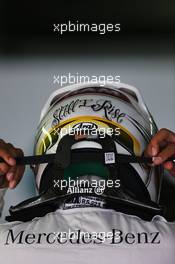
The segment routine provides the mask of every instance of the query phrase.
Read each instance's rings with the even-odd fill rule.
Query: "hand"
[[[164,128],[160,130],[151,140],[145,151],[145,156],[151,157],[155,157],[153,160],[153,165],[158,165],[163,164],[164,168],[168,170],[171,174],[175,176],[175,165],[174,163],[170,161],[166,161],[166,160],[174,155],[175,155],[175,133],[167,129]]]
[[[0,184],[0,188],[8,187],[12,189],[15,188],[20,181],[24,173],[25,167],[22,165],[16,165],[16,161],[15,158],[17,157],[21,157],[23,156],[23,152],[21,149],[15,148],[12,144],[4,142],[1,138],[0,140],[0,158],[4,159],[5,162],[0,163],[0,180],[1,178]]]

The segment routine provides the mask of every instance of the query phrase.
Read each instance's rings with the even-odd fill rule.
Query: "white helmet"
[[[101,83],[85,83],[83,84],[77,84],[61,88],[55,91],[48,99],[41,113],[40,121],[37,132],[34,151],[36,155],[56,153],[57,147],[61,139],[66,135],[73,131],[80,129],[96,130],[102,136],[109,133],[115,133],[115,144],[117,153],[141,156],[150,140],[157,132],[157,128],[152,117],[145,104],[139,92],[135,87],[121,83],[118,84],[106,83],[103,87]],[[124,165],[120,170],[122,174],[121,180],[126,183],[128,181],[127,186],[131,186],[132,191],[143,192],[143,188],[139,189],[138,181],[144,186],[153,202],[158,202],[159,198],[162,172],[160,166],[155,168],[138,163],[134,164]],[[48,164],[41,164],[35,167],[36,183],[40,192],[47,188],[48,180],[43,176]],[[100,148],[97,143],[89,141],[83,141],[75,144],[72,148]],[[137,180],[132,172],[138,175]],[[90,174],[86,170],[85,175]],[[94,175],[98,174],[95,170]],[[130,174],[129,176],[125,174]]]

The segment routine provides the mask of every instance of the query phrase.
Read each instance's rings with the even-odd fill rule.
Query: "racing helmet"
[[[116,153],[121,154],[127,154],[133,156],[142,156],[145,149],[150,140],[157,133],[157,128],[153,119],[145,104],[140,92],[135,87],[121,83],[105,83],[105,85],[100,83],[82,83],[60,88],[50,95],[42,110],[35,140],[34,153],[36,155],[52,154],[56,152],[61,141],[70,135],[78,135],[78,137],[83,139],[72,145],[70,149],[85,151],[89,149],[97,150],[103,147],[99,143],[80,136],[80,132],[85,131],[91,135],[97,133],[100,138],[110,137],[114,142]],[[162,170],[162,166],[153,167],[140,163],[131,163],[129,164],[118,164],[118,172],[121,184],[139,199],[144,200],[145,198],[157,203],[159,202],[160,191],[161,187]],[[104,166],[98,162],[92,161],[80,162],[69,166],[64,171],[64,179],[94,175],[103,178],[108,177],[109,173]],[[50,164],[46,163],[34,166],[34,170],[36,181],[36,186],[40,193],[48,189],[50,184],[52,184],[50,174]],[[113,158],[109,154],[106,158],[106,164]],[[64,152],[64,144],[63,146],[63,154]]]

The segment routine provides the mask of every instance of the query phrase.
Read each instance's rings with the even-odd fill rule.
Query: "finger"
[[[23,149],[17,148],[12,148],[15,150],[16,156],[17,157],[23,157],[24,155],[23,151],[21,150]]]
[[[147,146],[147,147],[144,152],[144,155],[147,157],[153,157],[157,155],[160,150],[160,147],[157,141],[160,139],[156,139],[159,137],[159,131],[151,140]],[[161,143],[162,145],[162,142]]]
[[[11,145],[13,147],[9,148],[9,150],[10,154],[15,158],[19,157],[23,157],[24,155],[23,151],[19,148],[15,148]]]
[[[15,147],[10,143],[5,143],[5,148],[9,149],[13,149]]]
[[[10,182],[9,183],[9,188],[15,188],[20,181],[23,175],[25,168],[25,166],[23,165],[19,165],[15,166],[15,167],[11,169],[11,171],[13,174],[13,175],[11,174],[6,177],[9,177]],[[14,148],[14,147],[10,149],[11,154],[16,157],[22,157],[24,155],[22,150],[18,148]]]
[[[171,175],[175,176],[175,164],[173,162],[169,161],[167,162],[165,162],[163,166],[164,166],[164,168],[168,170]]]
[[[164,166],[164,168],[168,170],[172,170],[174,166],[173,162],[169,161],[167,162],[165,162],[163,166]]]
[[[14,176],[12,180],[12,181],[9,182],[9,188],[13,189],[14,188],[17,186],[21,179],[23,175],[24,171],[24,166],[17,166],[17,168]]]
[[[144,156],[147,157],[152,157],[156,156],[159,151],[159,146],[157,145],[152,145],[152,142],[150,142],[144,152]]]
[[[22,150],[19,148],[15,148],[12,144],[8,143],[7,145],[6,143],[6,146],[11,156],[12,154],[13,158],[20,157],[22,157],[24,155]]]
[[[174,167],[169,171],[172,176],[175,176],[175,167]]]
[[[9,178],[7,175],[9,182],[9,188],[13,188],[11,189],[15,188],[20,181],[23,175],[24,169],[25,168],[20,168],[23,166],[17,166],[16,169],[15,168],[13,172],[12,170],[12,175],[9,175]]]
[[[156,135],[152,138],[150,142],[153,147],[155,146],[156,147],[160,147],[163,143],[164,145],[166,141],[167,144],[167,142],[171,143],[175,143],[175,133],[174,133],[171,131],[167,129],[163,128],[164,129],[160,129]]]
[[[175,134],[171,131],[167,129],[163,128],[157,132],[157,133],[151,140],[146,149],[144,153],[146,157],[147,156],[156,156],[160,150],[161,147],[166,147],[166,146],[168,142],[175,143]]]
[[[16,187],[16,186],[19,182],[23,175],[25,167],[24,166],[24,165],[19,166],[18,164],[17,166],[15,166],[11,167],[10,171],[9,172],[6,176],[8,181],[9,181],[9,188],[13,188],[12,189]],[[24,155],[22,150],[18,148],[14,148],[13,145],[9,144],[8,143],[9,151],[13,157],[22,157]]]
[[[14,177],[14,181],[16,182],[16,185],[19,183],[24,173],[25,167],[21,165],[17,167],[17,170]]]
[[[156,165],[158,165],[164,163],[168,158],[172,157],[175,153],[175,144],[170,144],[158,154],[158,157],[156,157],[153,159],[153,163]]]
[[[16,162],[14,158],[10,153],[10,151],[4,148],[0,148],[0,158],[2,158],[8,165],[12,166],[16,165]]]
[[[9,167],[6,163],[2,162],[4,163],[0,163],[0,174],[3,175],[7,173],[9,171],[10,167],[10,165]]]
[[[6,175],[6,178],[9,182],[13,180],[17,170],[17,166],[12,166],[14,167],[11,167]]]

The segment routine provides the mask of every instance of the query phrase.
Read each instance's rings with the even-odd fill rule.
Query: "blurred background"
[[[171,0],[166,2],[162,0],[148,1],[87,1],[53,1],[43,3],[42,1],[18,3],[2,0],[0,6],[0,118],[1,122],[0,137],[23,149],[26,155],[33,154],[33,143],[41,109],[51,92],[60,87],[54,81],[54,75],[69,75],[67,73],[83,75],[114,75],[120,75],[120,81],[133,85],[139,88],[159,128],[166,127],[175,131],[175,110],[174,106],[175,94],[175,2]],[[104,35],[100,35],[96,32],[67,32],[61,35],[53,31],[53,23],[65,23],[70,20],[71,22],[90,23],[121,23],[121,32],[109,32]],[[14,190],[7,191],[5,198],[5,207],[3,213],[3,217],[8,214],[9,205],[14,205],[36,194],[33,176],[29,168],[27,168],[25,175],[18,187]],[[162,200],[170,206],[170,214],[174,215],[174,208],[173,204],[175,199],[174,188],[174,180],[171,176],[167,178],[162,196]]]

